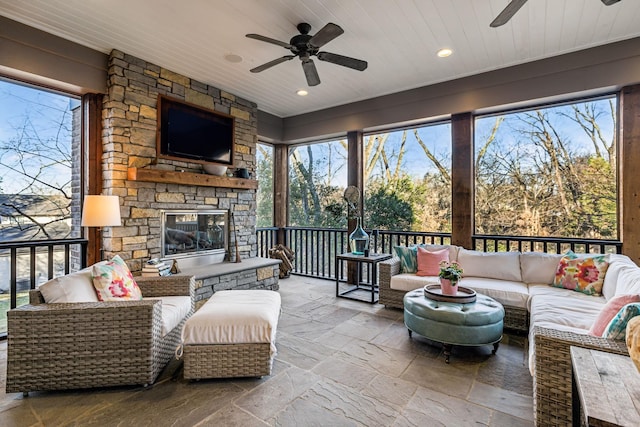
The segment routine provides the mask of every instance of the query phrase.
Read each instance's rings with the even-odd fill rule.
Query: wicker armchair
[[[588,335],[578,334],[534,326],[535,361],[533,382],[534,396],[534,415],[537,426],[572,426],[572,372],[570,352],[570,347],[575,346],[618,354],[629,355],[624,341],[616,341]]]
[[[30,290],[30,304],[8,311],[8,339],[6,392],[23,392],[26,396],[29,391],[101,387],[124,385],[151,385],[173,355],[176,347],[180,343],[182,326],[186,320],[193,312],[195,282],[192,276],[175,275],[166,277],[141,277],[135,278],[145,297],[151,297],[187,295],[191,297],[192,309],[182,322],[162,338],[161,302],[156,300],[86,303],[66,303],[46,304],[38,290]]]

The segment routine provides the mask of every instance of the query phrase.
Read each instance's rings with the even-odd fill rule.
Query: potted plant
[[[439,265],[440,266],[439,275],[441,286],[442,294],[447,295],[457,295],[458,283],[461,278],[462,278],[463,270],[459,264],[455,261],[451,262],[446,261],[442,261]]]

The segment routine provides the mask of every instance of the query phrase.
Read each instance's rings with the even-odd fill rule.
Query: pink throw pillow
[[[417,251],[417,269],[416,276],[438,276],[440,269],[440,263],[443,261],[449,261],[449,249],[447,248],[437,251],[430,252],[424,248],[418,246]]]
[[[590,329],[588,334],[599,337],[602,337],[607,326],[616,314],[626,305],[631,303],[640,302],[640,295],[620,295],[613,298],[607,302],[600,312],[596,320]]]

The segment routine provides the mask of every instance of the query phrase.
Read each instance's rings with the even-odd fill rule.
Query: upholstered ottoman
[[[475,302],[463,304],[462,303],[442,302],[426,298],[423,289],[418,289],[407,293],[404,297],[404,321],[410,336],[414,332],[429,339],[443,344],[445,360],[448,364],[452,345],[469,346],[479,346],[493,344],[493,355],[497,351],[503,330],[504,309],[502,305],[488,296],[478,294]]]
[[[271,373],[272,362],[276,352],[275,341],[277,325],[280,312],[281,300],[278,292],[267,290],[232,290],[216,292],[185,324],[182,333],[182,352],[184,359],[184,378],[191,379],[237,377],[260,377]]]

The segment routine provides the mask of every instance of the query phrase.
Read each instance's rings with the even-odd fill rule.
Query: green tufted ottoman
[[[426,298],[423,289],[418,289],[407,293],[404,297],[404,322],[409,332],[409,337],[414,332],[433,341],[443,343],[445,360],[448,364],[450,356],[452,345],[471,346],[479,346],[493,344],[493,355],[497,350],[502,337],[503,327],[504,309],[502,305],[486,295],[478,294],[475,302],[466,304],[436,301]]]

